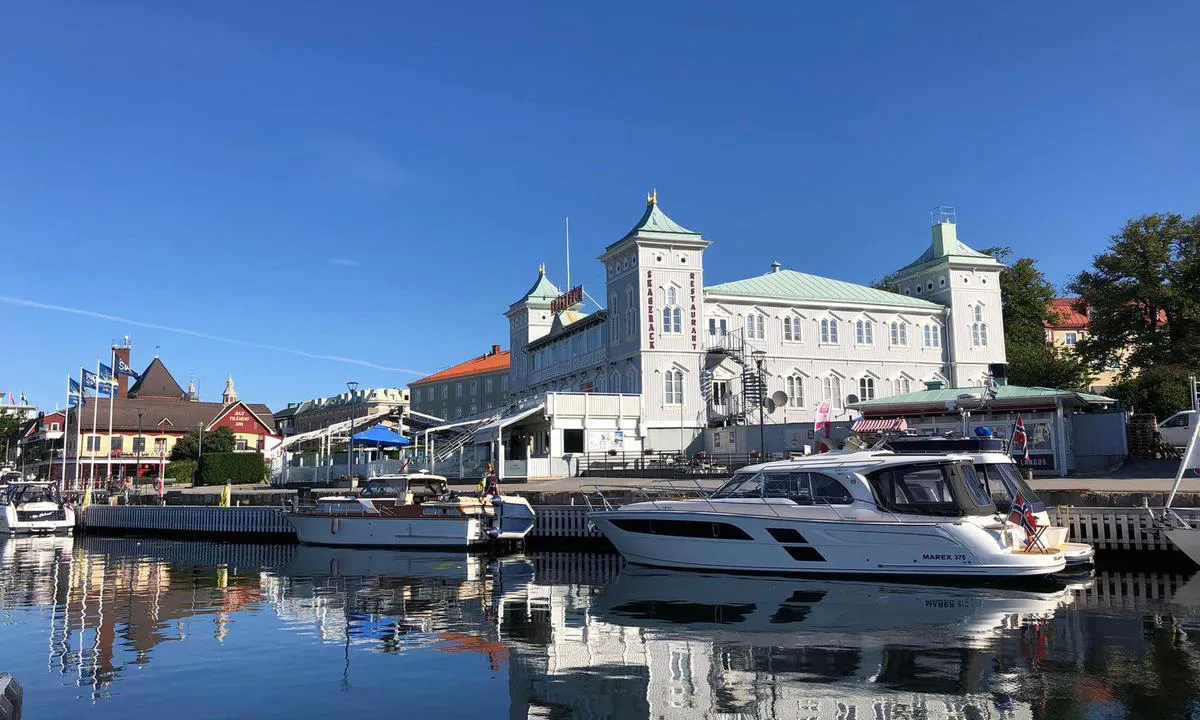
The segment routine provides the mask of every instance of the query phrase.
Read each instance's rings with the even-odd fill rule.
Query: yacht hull
[[[19,506],[8,505],[0,508],[0,535],[52,534],[68,535],[73,533],[75,523],[73,511],[69,508],[39,503],[34,506],[25,505]]]
[[[299,541],[306,544],[333,546],[429,548],[469,548],[486,545],[491,541],[482,530],[480,520],[476,518],[427,519],[423,518],[395,518],[376,516],[333,516],[314,513],[287,513],[286,518],[295,530]]]
[[[1190,559],[1200,566],[1200,529],[1188,528],[1174,528],[1165,531],[1166,537]]]
[[[1004,549],[989,532],[970,522],[837,520],[818,520],[759,515],[623,509],[590,514],[590,518],[624,557],[632,563],[665,568],[796,575],[854,575],[961,578],[1037,577],[1062,571],[1067,564],[1062,552],[1023,552]]]

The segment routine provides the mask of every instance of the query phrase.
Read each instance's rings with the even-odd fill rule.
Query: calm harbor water
[[[384,716],[494,718],[809,718],[852,720],[1016,718],[1198,718],[1200,710],[1200,575],[1099,572],[1095,578],[1048,592],[711,576],[623,568],[612,555],[551,553],[493,559],[461,555],[89,538],[0,539],[0,671],[12,672],[25,687],[26,718],[195,718]]]

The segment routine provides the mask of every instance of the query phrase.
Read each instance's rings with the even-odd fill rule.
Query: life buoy
[[[339,524],[339,519],[334,517],[331,521],[331,529],[330,527],[331,534],[335,534],[338,532]]]

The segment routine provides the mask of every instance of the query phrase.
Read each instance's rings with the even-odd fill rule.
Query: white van
[[[1158,425],[1159,433],[1166,442],[1175,447],[1180,448],[1186,447],[1195,429],[1197,412],[1192,410],[1177,412]]]

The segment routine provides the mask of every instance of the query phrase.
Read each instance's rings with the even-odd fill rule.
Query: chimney
[[[491,351],[488,355],[495,355],[499,353],[500,351],[500,345],[495,344],[491,346]]]
[[[114,374],[123,361],[126,367],[130,366],[130,355],[131,349],[128,343],[124,345],[114,345],[113,350],[117,367],[113,368]],[[129,377],[124,374],[117,373],[117,382],[118,388],[116,397],[121,398],[128,398],[128,391]]]
[[[777,260],[771,264],[772,273],[776,273],[780,272],[782,266]]]

